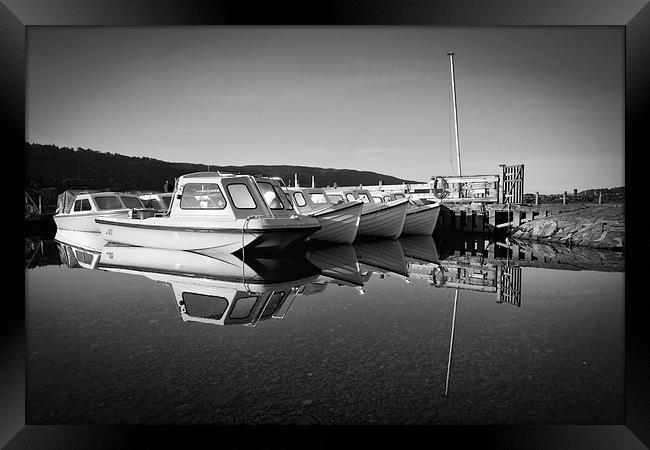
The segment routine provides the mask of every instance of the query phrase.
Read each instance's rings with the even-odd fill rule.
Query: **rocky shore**
[[[585,204],[570,211],[559,213],[551,216],[534,219],[519,226],[510,233],[513,238],[535,241],[557,243],[568,245],[585,246],[594,248],[622,250],[624,248],[625,230],[624,204]]]

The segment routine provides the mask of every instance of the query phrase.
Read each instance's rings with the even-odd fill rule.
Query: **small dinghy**
[[[362,237],[398,238],[402,233],[406,216],[408,200],[404,199],[397,200],[384,204],[375,201],[369,191],[362,189],[336,189],[332,190],[326,190],[328,198],[334,203],[348,203],[360,200],[363,202],[363,206],[357,236]]]
[[[312,234],[321,228],[317,220],[297,213],[287,199],[276,181],[268,179],[257,179],[251,176],[224,174],[217,172],[200,172],[181,176],[178,180],[174,195],[168,212],[144,218],[97,218],[96,222],[107,241],[136,246],[177,250],[212,251],[231,253],[242,249],[271,250],[280,250],[298,242],[303,242]]]
[[[414,199],[409,199],[402,235],[432,235],[436,226],[440,210],[440,203],[426,204],[422,200]],[[406,198],[403,193],[387,192],[382,191],[380,192],[372,192],[372,197],[376,202],[385,204]]]
[[[356,238],[363,206],[363,202],[357,200],[346,203],[335,204],[329,200],[325,191],[319,188],[285,188],[286,195],[291,198],[299,212],[317,219],[322,228],[312,235],[310,239],[344,244],[351,244]]]

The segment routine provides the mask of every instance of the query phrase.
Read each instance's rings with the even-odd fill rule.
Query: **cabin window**
[[[396,199],[402,199],[406,197],[402,194],[394,194]]]
[[[189,183],[184,186],[180,205],[181,209],[224,209],[226,205],[226,201],[217,183]]]
[[[296,202],[299,207],[302,207],[306,205],[306,201],[302,193],[300,192],[295,192],[293,195]]]
[[[368,196],[364,193],[359,193],[359,198],[365,203],[372,203],[372,202]]]
[[[312,193],[311,192],[310,197],[313,203],[322,204],[327,204],[328,202],[327,198],[326,197],[323,193]]]
[[[277,193],[274,189],[273,185],[267,182],[258,182],[259,187],[262,193],[263,197],[270,209],[284,209],[284,205],[281,200]]]
[[[124,204],[127,208],[144,208],[144,206],[140,200],[139,198],[130,196],[120,196],[120,198]]]
[[[285,197],[286,197],[288,202],[291,207],[293,207],[293,203],[291,199],[291,196],[287,193],[285,193]]]
[[[96,205],[99,210],[104,210],[123,209],[123,207],[119,200],[116,196],[95,196],[94,199]]]
[[[187,314],[193,317],[218,320],[223,316],[228,306],[228,302],[225,298],[217,296],[211,296],[188,292],[182,292],[182,298],[185,304]]]
[[[373,196],[373,198],[376,202],[377,203],[383,203],[382,198],[377,196]],[[387,200],[390,201],[390,200],[391,199]]]
[[[227,184],[227,189],[229,193],[233,203],[236,208],[241,209],[256,209],[257,206],[249,190],[247,185],[240,183]]]
[[[76,200],[74,204],[74,211],[88,211],[92,210],[90,203],[88,199],[83,199],[79,200]]]
[[[385,202],[390,202],[391,200],[390,196],[385,196],[384,199]]]
[[[88,265],[92,264],[93,259],[93,255],[92,254],[76,250],[74,251],[77,261],[84,264],[88,264]]]
[[[342,195],[334,194],[328,194],[327,196],[330,201],[335,204],[344,203],[344,200]]]
[[[354,195],[355,194],[349,193],[347,194],[346,195],[346,199],[351,202],[356,200],[356,199]]]
[[[249,317],[253,308],[259,297],[253,296],[251,297],[244,297],[237,299],[233,307],[229,316],[230,319],[245,319]]]
[[[261,318],[266,318],[270,316],[278,310],[282,304],[285,294],[282,290],[279,292],[274,292],[271,296],[266,306],[262,312]]]

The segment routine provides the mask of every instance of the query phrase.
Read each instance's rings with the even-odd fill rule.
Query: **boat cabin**
[[[59,195],[57,210],[56,214],[67,214],[74,215],[78,214],[99,213],[129,209],[145,209],[145,207],[140,199],[136,195],[117,192],[101,192],[73,191],[69,190]]]
[[[330,200],[327,193],[322,188],[286,188],[285,191],[300,212],[304,214],[321,210],[333,206],[335,203]]]
[[[289,217],[296,214],[292,204],[288,200],[277,181],[266,178],[257,178],[247,175],[227,175],[216,172],[199,172],[179,177],[169,211],[171,217],[210,217],[226,219],[244,219],[251,216],[272,217]]]

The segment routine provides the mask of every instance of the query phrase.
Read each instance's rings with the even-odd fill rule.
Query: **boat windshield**
[[[226,205],[225,199],[217,183],[189,183],[184,186],[180,206],[183,209],[224,209]]]
[[[383,203],[382,198],[377,196],[373,196],[373,198],[376,202],[377,203]],[[387,201],[390,201],[390,199],[389,197]]]
[[[323,193],[311,193],[310,196],[312,202],[318,204],[327,204],[328,202],[327,198],[326,197]]]
[[[330,201],[335,204],[344,203],[344,200],[342,195],[336,194],[328,194],[327,196]]]
[[[116,196],[95,196],[93,198],[96,205],[99,210],[105,210],[122,209],[124,208],[119,200]]]
[[[124,204],[127,208],[144,208],[144,206],[139,198],[131,196],[120,196],[120,198]]]
[[[281,200],[274,188],[272,184],[268,183],[269,182],[258,181],[258,185],[267,204],[271,209],[284,209],[284,205]]]
[[[164,207],[168,209],[171,203],[172,195],[163,195],[165,196],[161,196],[161,201],[164,206]]]
[[[229,193],[233,203],[236,208],[241,209],[253,209],[258,208],[249,190],[247,185],[240,183],[232,183],[227,185],[227,189]]]
[[[349,193],[347,194],[346,195],[346,199],[350,202],[357,200],[353,193]]]

